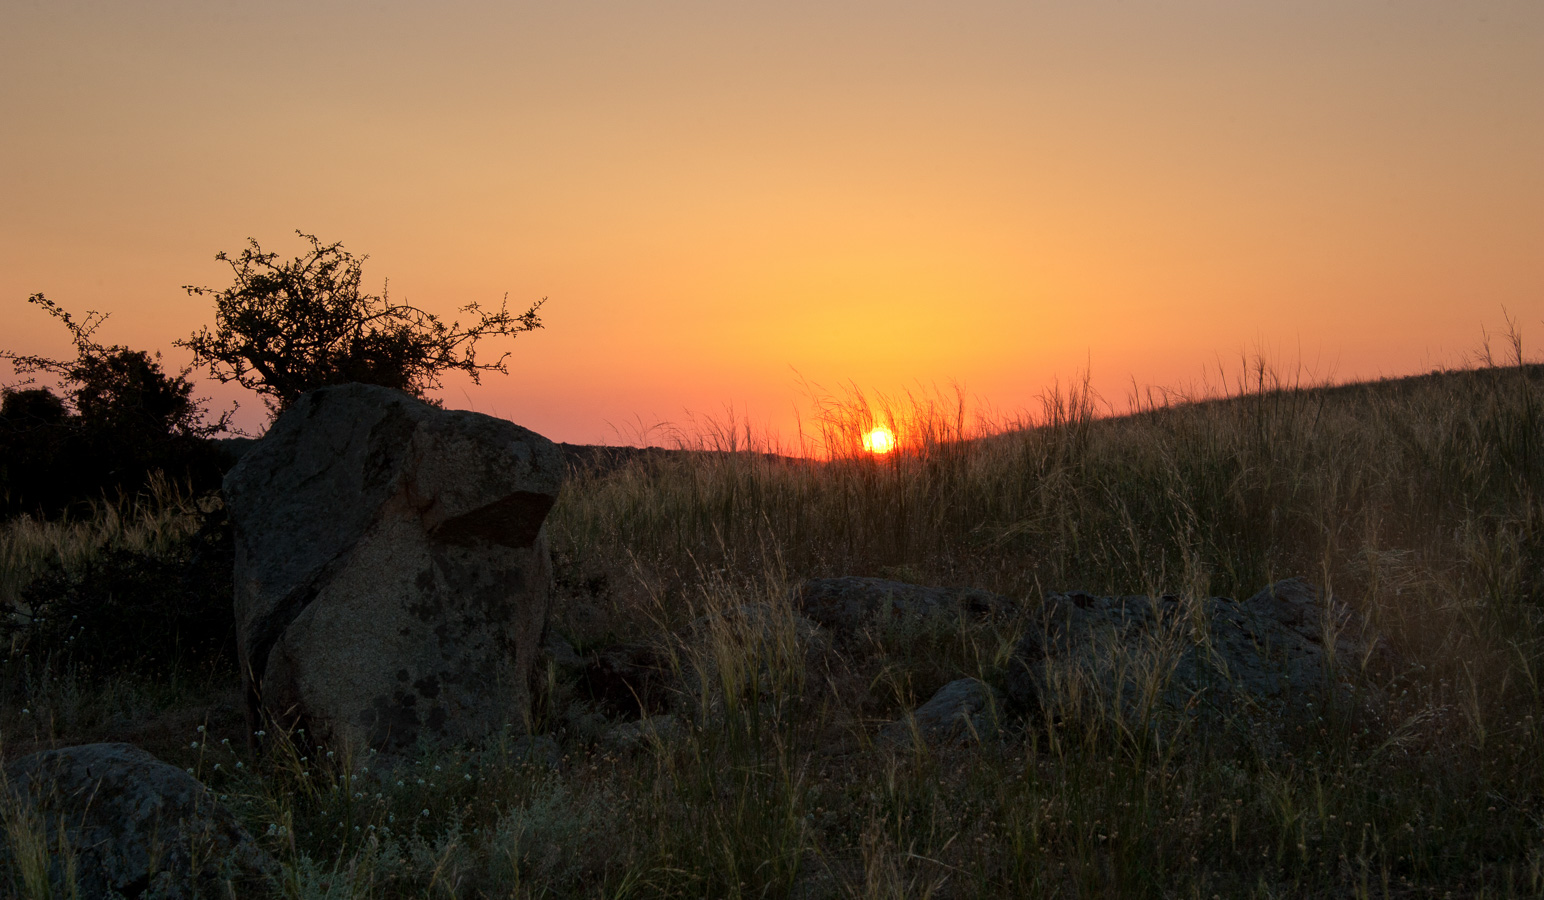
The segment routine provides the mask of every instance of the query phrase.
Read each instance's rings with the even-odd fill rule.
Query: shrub
[[[356,382],[387,386],[419,396],[438,385],[442,372],[461,370],[477,381],[482,371],[506,372],[507,352],[492,362],[479,362],[475,345],[484,337],[514,335],[542,327],[537,313],[544,299],[517,316],[508,312],[507,299],[496,312],[485,312],[475,301],[460,310],[478,318],[468,328],[455,321],[448,325],[432,313],[361,290],[363,257],[354,257],[338,243],[323,245],[316,236],[296,232],[311,244],[310,251],[288,262],[279,262],[278,254],[264,251],[254,239],[234,260],[222,251],[215,258],[231,265],[235,282],[223,290],[186,285],[189,294],[214,296],[216,308],[215,328],[202,328],[176,345],[189,349],[222,382],[234,381],[260,394],[275,412],[290,406],[303,392],[327,385]]]
[[[69,569],[55,559],[22,590],[19,604],[0,604],[0,646],[10,646],[15,654],[73,664],[96,677],[132,671],[161,676],[171,667],[209,668],[233,663],[235,626],[232,599],[233,542],[223,506],[206,513],[198,531],[160,548],[109,547]]]
[[[77,354],[71,361],[0,351],[0,359],[9,360],[21,375],[44,373],[58,379],[64,390],[63,398],[48,389],[13,386],[4,390],[0,410],[0,516],[32,511],[52,516],[106,495],[141,492],[155,471],[203,487],[214,487],[222,470],[221,454],[205,439],[227,427],[229,413],[209,420],[202,402],[194,397],[188,369],[172,375],[163,370],[157,355],[119,345],[103,346],[92,337],[107,316],[93,312],[81,323],[40,293],[28,298],[68,329]]]

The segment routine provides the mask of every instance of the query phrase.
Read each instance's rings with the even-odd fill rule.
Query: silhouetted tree
[[[27,299],[61,322],[69,332],[77,355],[67,361],[0,350],[0,359],[8,360],[20,375],[49,374],[59,379],[63,397],[45,388],[27,387],[34,379],[6,388],[0,406],[0,481],[4,512],[32,511],[57,512],[75,502],[113,491],[138,492],[153,472],[205,482],[218,477],[216,454],[204,439],[227,428],[229,412],[209,421],[202,402],[194,398],[188,368],[172,376],[163,370],[159,356],[120,345],[104,346],[92,337],[107,315],[90,311],[82,323],[40,293]]]
[[[119,345],[103,346],[92,337],[108,315],[91,311],[84,322],[78,324],[70,314],[38,292],[27,299],[66,326],[77,353],[72,361],[0,350],[0,358],[10,361],[19,374],[49,373],[60,378],[83,426],[113,432],[120,437],[134,434],[157,438],[169,435],[206,437],[225,429],[229,415],[208,422],[203,404],[192,398],[191,367],[169,377],[161,368],[160,355]],[[11,391],[32,396],[31,400],[15,402],[42,403],[34,391]]]
[[[6,390],[0,400],[0,419],[16,427],[32,427],[61,424],[67,419],[68,411],[62,399],[46,388]]]
[[[507,310],[507,296],[497,311],[489,312],[472,302],[460,311],[476,317],[472,325],[446,324],[433,313],[361,290],[363,257],[354,257],[338,243],[322,244],[316,236],[297,232],[312,248],[291,261],[281,262],[277,253],[265,252],[255,240],[234,259],[221,251],[215,258],[231,265],[235,283],[222,290],[186,285],[189,294],[215,297],[215,327],[203,328],[176,345],[187,348],[222,382],[234,381],[260,394],[275,413],[289,406],[305,391],[331,384],[362,382],[396,388],[418,396],[439,385],[442,373],[456,369],[468,373],[476,383],[483,371],[507,372],[508,351],[492,362],[479,361],[475,346],[484,337],[516,335],[542,327],[537,313],[545,298],[517,316]]]

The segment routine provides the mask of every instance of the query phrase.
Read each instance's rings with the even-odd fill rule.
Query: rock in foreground
[[[223,487],[236,536],[235,599],[239,654],[254,730],[270,722],[282,728],[305,727],[315,741],[361,741],[383,749],[407,748],[420,739],[471,740],[510,724],[524,727],[529,713],[529,680],[548,612],[550,563],[542,528],[565,472],[562,457],[552,442],[513,423],[472,412],[441,410],[395,390],[355,384],[318,389],[301,397],[227,476]]]
[[[1020,640],[1010,662],[1006,685],[1010,701],[1048,719],[1093,716],[1122,719],[1122,726],[1228,720],[1246,712],[1251,723],[1312,716],[1338,689],[1347,674],[1359,673],[1369,643],[1355,615],[1308,583],[1295,578],[1274,583],[1243,602],[1218,597],[1190,604],[1173,597],[1099,597],[1079,592],[1049,595],[1039,616]]]
[[[793,590],[792,606],[808,618],[842,636],[854,635],[867,624],[880,621],[943,616],[982,619],[1008,614],[1014,609],[1011,601],[986,591],[972,588],[943,588],[922,586],[871,577],[844,576],[832,578],[815,578],[804,581]]]
[[[56,895],[90,897],[126,896],[171,900],[201,896],[262,896],[277,873],[277,866],[224,807],[192,776],[128,744],[110,742],[35,753],[7,765],[6,778],[31,826],[31,836],[46,842],[35,848],[48,863],[50,884]],[[20,855],[28,843],[12,833],[9,841],[12,853]],[[69,869],[73,869],[76,894],[68,892]]]
[[[996,690],[980,680],[966,677],[950,682],[938,690],[930,700],[915,710],[907,717],[885,726],[880,733],[880,741],[894,745],[907,745],[913,743],[932,746],[976,743],[997,733],[1003,705]]]

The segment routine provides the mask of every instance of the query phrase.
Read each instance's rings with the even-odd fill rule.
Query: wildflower
[[[420,815],[424,817],[428,817],[430,815],[430,811],[426,808],[422,810]]]
[[[206,732],[206,725],[199,725],[196,727],[196,731],[201,734]]]
[[[198,749],[199,745],[199,742],[195,741],[190,744],[190,749]]]

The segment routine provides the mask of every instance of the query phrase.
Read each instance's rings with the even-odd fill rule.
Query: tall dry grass
[[[198,732],[181,758],[232,805],[283,865],[282,897],[1067,897],[1538,896],[1544,893],[1544,585],[1540,582],[1544,374],[1515,348],[1512,363],[1367,385],[1310,386],[1256,363],[1220,398],[1143,395],[1131,415],[1108,417],[1085,383],[1049,393],[1030,421],[979,418],[958,397],[840,398],[816,419],[822,459],[779,457],[738,424],[707,436],[701,452],[653,454],[574,476],[549,520],[560,583],[554,628],[583,652],[621,642],[648,643],[667,668],[671,697],[640,724],[609,720],[581,682],[549,667],[541,714],[556,761],[515,735],[396,762],[281,748],[262,758]],[[1354,716],[1332,706],[1266,741],[1147,737],[1144,708],[1100,697],[1096,680],[1070,672],[1052,689],[1066,714],[1051,724],[1012,710],[1000,733],[968,747],[886,743],[877,736],[943,684],[963,675],[1000,683],[1013,643],[1048,590],[1243,596],[1290,574],[1320,582],[1367,617],[1394,650],[1388,659],[1340,661],[1369,687]],[[843,573],[989,588],[1013,598],[1025,615],[1003,622],[902,618],[843,641],[809,629],[788,606],[788,588],[800,578]],[[861,452],[862,434],[879,422],[899,434],[900,450],[880,458]],[[1162,662],[1132,658],[1153,694],[1162,689]],[[0,737],[21,727],[9,710]],[[12,858],[36,856],[30,837]]]
[[[22,588],[52,563],[69,573],[109,549],[122,548],[141,553],[157,553],[188,537],[200,527],[200,504],[211,502],[193,497],[187,488],[156,473],[150,479],[147,491],[139,495],[104,498],[90,504],[90,513],[50,520],[23,515],[0,525],[0,605],[20,605]]]
[[[1261,366],[1233,398],[1194,403],[1148,397],[1133,415],[1101,419],[1086,383],[1047,396],[1034,422],[976,422],[958,401],[910,399],[903,411],[859,396],[820,419],[826,460],[790,458],[753,452],[654,455],[617,472],[581,478],[563,494],[551,523],[561,548],[577,560],[634,560],[679,573],[721,567],[759,573],[774,547],[786,569],[797,574],[876,574],[903,569],[929,581],[972,583],[1022,597],[1050,588],[1121,592],[1183,587],[1210,594],[1244,595],[1287,573],[1328,581],[1349,596],[1381,595],[1410,581],[1440,584],[1457,595],[1484,594],[1493,608],[1533,604],[1544,587],[1524,575],[1536,559],[1537,486],[1541,477],[1540,369],[1532,366],[1451,372],[1395,382],[1312,389],[1285,383]],[[874,422],[889,422],[901,439],[900,451],[880,458],[861,451],[861,436]]]
[[[23,515],[0,525],[0,615],[28,616],[31,612],[22,591],[38,577],[50,572],[73,575],[116,550],[153,558],[172,551],[198,531],[217,498],[192,496],[185,486],[154,476],[146,493],[92,503],[90,514],[45,521]],[[188,696],[190,691],[208,693],[209,685],[185,672],[147,672],[136,678],[97,679],[82,673],[82,660],[28,652],[20,630],[8,642],[0,641],[0,749],[37,746],[100,731],[106,723],[131,721]]]
[[[1539,529],[1544,367],[1526,364],[1516,342],[1512,364],[1340,387],[1305,385],[1260,363],[1243,370],[1230,396],[1203,400],[1149,393],[1124,417],[1103,417],[1086,383],[1049,393],[1033,422],[982,422],[955,397],[885,403],[854,395],[818,419],[827,458],[815,460],[754,453],[659,455],[577,481],[554,512],[553,529],[563,558],[587,580],[653,584],[651,595],[684,601],[706,578],[754,585],[769,568],[796,576],[874,574],[924,583],[989,587],[1034,608],[1046,590],[1246,596],[1277,579],[1297,574],[1324,585],[1366,616],[1394,649],[1399,664],[1378,673],[1381,706],[1369,719],[1327,721],[1284,759],[1205,760],[1171,745],[1154,758],[1100,735],[1027,734],[1034,752],[970,769],[987,783],[898,760],[885,788],[931,809],[980,808],[1003,834],[957,824],[942,829],[930,853],[970,837],[993,846],[970,876],[922,852],[916,815],[899,814],[884,841],[873,830],[873,806],[843,845],[863,854],[865,895],[1017,889],[1029,893],[1164,894],[1177,884],[1260,894],[1404,892],[1419,882],[1535,894],[1541,882],[1539,736],[1544,544]],[[866,650],[887,663],[855,665],[875,683],[835,697],[826,719],[894,715],[951,676],[1000,672],[1002,636],[975,635],[970,648],[877,642]],[[881,458],[862,452],[862,435],[878,423],[898,433],[901,450]]]

